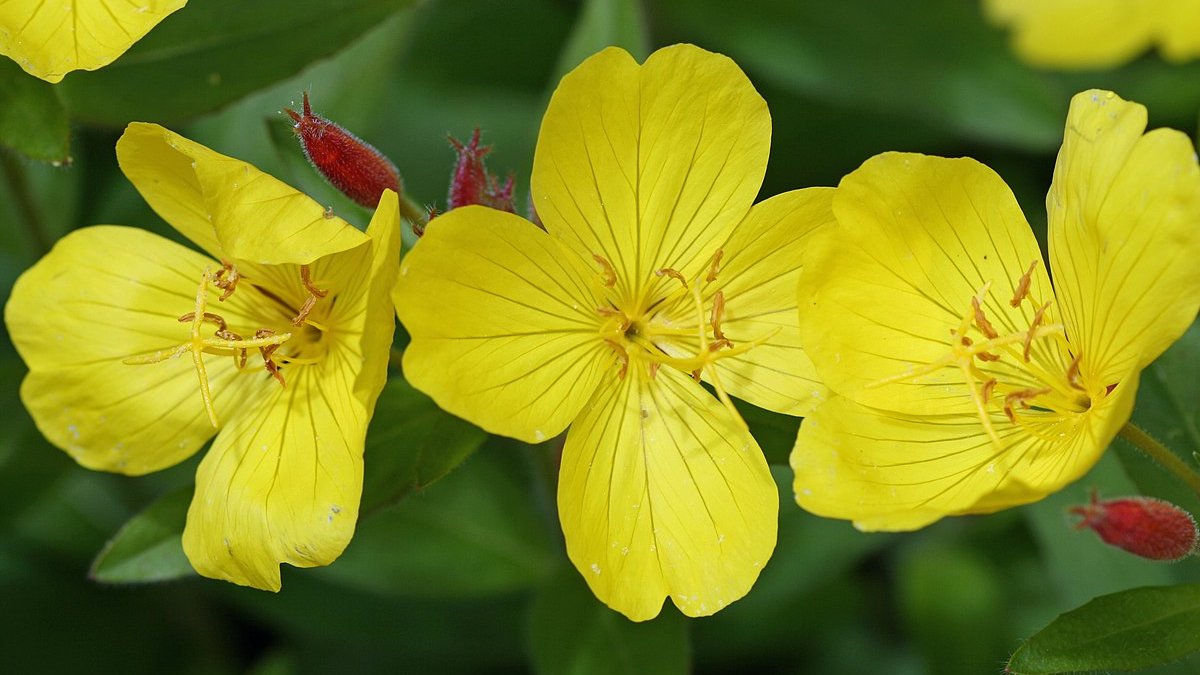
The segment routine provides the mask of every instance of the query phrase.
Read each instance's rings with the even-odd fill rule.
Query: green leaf
[[[1200,650],[1200,585],[1193,584],[1161,587],[1144,587],[1095,598],[1086,604],[1059,617],[1032,637],[1014,653],[1008,664],[1008,672],[1023,675],[1038,675],[1078,671],[1138,669],[1171,662]]]
[[[0,119],[0,144],[9,147],[31,159],[61,164],[69,163],[69,130],[66,112],[52,85],[27,74],[14,62],[6,58],[0,58]]]
[[[731,55],[755,79],[767,81],[825,101],[907,115],[935,127],[944,127],[969,138],[1030,150],[1048,150],[1060,144],[1068,97],[1050,79],[1020,64],[1010,52],[1001,33],[985,25],[978,4],[956,0],[916,0],[900,3],[871,0],[843,0],[839,2],[795,2],[791,0],[759,0],[751,12],[739,3],[695,3],[690,0],[664,0],[655,4],[657,17],[679,36]]]
[[[622,47],[640,61],[644,60],[650,51],[648,33],[645,26],[644,13],[639,0],[586,0],[559,58],[554,81],[578,65],[589,56],[609,46]]]
[[[634,623],[600,603],[574,568],[564,568],[538,593],[530,610],[530,650],[535,672],[541,675],[635,675],[641,673],[664,675],[690,673],[690,642],[687,622],[668,601],[659,616],[650,622]]]
[[[194,486],[188,485],[163,496],[127,522],[97,556],[90,571],[91,579],[105,583],[143,583],[170,580],[195,574],[183,551],[181,537]]]
[[[339,51],[396,11],[411,4],[413,0],[207,0],[193,3],[164,22],[110,66],[93,72],[73,72],[60,85],[73,117],[92,124],[123,125],[136,118],[174,125],[218,108],[264,86],[294,74],[313,61]]]
[[[362,520],[351,544],[336,564],[313,573],[321,579],[375,592],[412,597],[480,597],[512,592],[537,584],[549,574],[558,556],[551,547],[550,526],[531,499],[526,477],[513,464],[520,458],[515,448],[499,441],[473,457],[471,462],[420,494]]]
[[[365,517],[385,506],[400,500],[415,490],[422,490],[442,478],[478,449],[487,440],[487,434],[476,427],[439,409],[431,399],[413,388],[399,376],[392,376],[378,400],[366,441],[364,487],[361,510]]]

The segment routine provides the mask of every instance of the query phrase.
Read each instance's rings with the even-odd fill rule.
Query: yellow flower
[[[1194,0],[984,0],[984,9],[990,20],[999,25],[1012,26],[1014,48],[1020,57],[1033,65],[1073,69],[1114,67],[1130,60],[1156,44],[1165,60],[1182,63],[1200,56],[1200,4]]]
[[[190,456],[216,434],[216,438],[200,465],[183,539],[186,556],[202,575],[278,591],[281,562],[307,568],[336,560],[353,534],[362,484],[362,452],[367,425],[384,382],[394,323],[390,295],[399,247],[397,198],[390,192],[380,205],[365,235],[295,190],[244,162],[225,157],[156,125],[134,123],[117,143],[120,166],[156,212],[210,255],[205,255],[139,229],[115,226],[85,228],[69,235],[16,282],[4,315],[11,337],[30,370],[21,387],[21,397],[45,436],[87,468],[137,475],[172,466]]]
[[[133,2],[114,0],[77,0],[53,2],[42,0],[7,0],[0,3],[0,54],[13,59],[28,73],[51,83],[58,83],[68,73],[75,70],[96,70],[114,61],[166,17],[184,6],[188,0],[140,0]]]
[[[819,373],[835,394],[804,421],[792,457],[797,502],[818,515],[852,519],[860,529],[917,529],[946,515],[990,512],[1040,499],[1086,473],[1130,416],[1140,371],[1188,329],[1200,304],[1200,173],[1190,139],[1175,130],[1159,129],[1145,133],[1146,109],[1100,90],[1074,96],[1047,203],[1051,283],[1036,241],[1008,187],[990,169],[972,160],[892,153],[874,157],[842,181],[832,204],[838,223],[812,242],[799,286],[801,335]]]
[[[779,497],[760,450],[730,406],[727,392],[763,407],[803,415],[823,393],[799,344],[795,316],[799,250],[809,230],[830,219],[831,188],[782,194],[751,208],[765,172],[771,124],[766,105],[733,61],[686,44],[657,51],[640,67],[626,52],[612,47],[590,58],[560,82],[541,125],[532,178],[533,200],[546,231],[516,216],[481,207],[459,208],[437,219],[403,262],[395,296],[399,317],[413,338],[403,358],[406,378],[445,408],[493,432],[532,442],[545,441],[572,425],[563,449],[557,502],[569,556],[600,600],[637,621],[657,616],[666,595],[688,616],[711,614],[747,593],[774,548]],[[713,385],[720,402],[693,379],[693,374]]]

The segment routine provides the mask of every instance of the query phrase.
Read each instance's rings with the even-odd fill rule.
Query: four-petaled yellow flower
[[[303,567],[327,564],[339,556],[354,532],[362,483],[362,454],[367,425],[384,382],[395,320],[389,295],[397,272],[399,214],[396,194],[386,193],[365,235],[331,214],[313,200],[243,162],[226,157],[155,125],[134,123],[117,143],[121,167],[154,210],[209,256],[138,229],[114,226],[91,227],[70,234],[16,282],[4,315],[12,339],[29,368],[20,396],[46,437],[88,468],[140,475],[179,463],[217,435],[201,464],[182,542],[187,556],[200,574],[258,588],[279,590],[281,562]]]
[[[1130,416],[1141,371],[1189,327],[1200,305],[1200,172],[1190,139],[1175,130],[1159,129],[1145,133],[1146,109],[1100,90],[1074,96],[1047,203],[1051,283],[1036,241],[1009,189],[991,170],[972,160],[892,153],[875,157],[841,181],[832,205],[837,222],[810,243],[799,287],[802,342],[834,395],[803,422],[792,458],[799,505],[817,514],[854,520],[861,529],[913,530],[947,515],[990,512],[1039,499],[1086,473]]]
[[[43,0],[5,0],[0,3],[0,54],[13,59],[28,73],[51,83],[58,83],[68,73],[75,70],[96,70],[114,61],[165,18],[185,5],[188,0],[78,0],[51,2]]]
[[[403,360],[406,378],[445,408],[492,432],[538,443],[571,427],[562,455],[557,504],[570,558],[600,600],[637,621],[657,616],[666,595],[688,616],[711,614],[747,593],[774,548],[779,496],[760,450],[732,408],[728,393],[784,414],[806,414],[824,392],[799,344],[795,315],[799,251],[809,231],[830,220],[831,188],[789,192],[751,207],[766,170],[771,123],[765,103],[733,61],[686,44],[657,51],[640,67],[626,52],[612,47],[590,58],[562,80],[543,119],[534,160],[531,192],[545,231],[516,216],[480,207],[460,208],[436,219],[402,264],[395,297],[399,317],[413,338]],[[698,384],[702,377],[720,400]]]
[[[984,0],[985,13],[995,24],[1011,26],[1014,49],[1023,60],[1038,66],[1074,69],[1114,67],[1131,60],[1156,44],[1163,57],[1172,62],[1188,61],[1200,56],[1200,3],[1195,0]]]

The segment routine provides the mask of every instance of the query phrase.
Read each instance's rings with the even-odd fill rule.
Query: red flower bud
[[[1176,561],[1196,552],[1198,535],[1196,523],[1190,513],[1166,501],[1147,497],[1132,497],[1100,501],[1094,492],[1089,505],[1070,507],[1069,512],[1083,518],[1075,527],[1094,529],[1104,542],[1145,558],[1162,561]]]
[[[389,189],[401,194],[402,182],[396,166],[378,150],[335,123],[312,113],[307,91],[303,96],[303,114],[288,109],[284,110],[295,122],[293,128],[310,163],[335,187],[352,200],[367,208],[375,208],[384,190]]]
[[[449,137],[449,141],[457,153],[457,157],[451,180],[448,197],[448,210],[468,205],[482,205],[512,213],[516,213],[513,203],[514,180],[511,175],[501,187],[496,176],[487,171],[484,159],[492,151],[492,146],[480,146],[480,130],[477,126],[469,143],[465,144],[453,137]]]

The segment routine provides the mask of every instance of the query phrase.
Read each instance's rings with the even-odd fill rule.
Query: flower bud
[[[511,174],[502,187],[495,175],[488,172],[484,159],[492,151],[492,146],[480,146],[480,129],[476,127],[470,142],[465,144],[453,137],[449,137],[449,142],[458,154],[451,179],[448,197],[448,210],[469,205],[482,205],[515,214],[513,199],[514,180]]]
[[[402,195],[402,182],[398,169],[385,155],[339,125],[312,113],[307,91],[303,96],[302,114],[289,109],[284,110],[295,122],[293,128],[309,161],[331,184],[356,203],[367,208],[375,209],[384,190],[390,189]]]
[[[1196,552],[1198,535],[1196,523],[1190,513],[1166,501],[1147,497],[1130,497],[1100,501],[1094,492],[1089,505],[1070,507],[1069,512],[1082,518],[1076,525],[1077,529],[1088,528],[1095,530],[1104,542],[1145,558],[1162,561],[1176,561]]]

